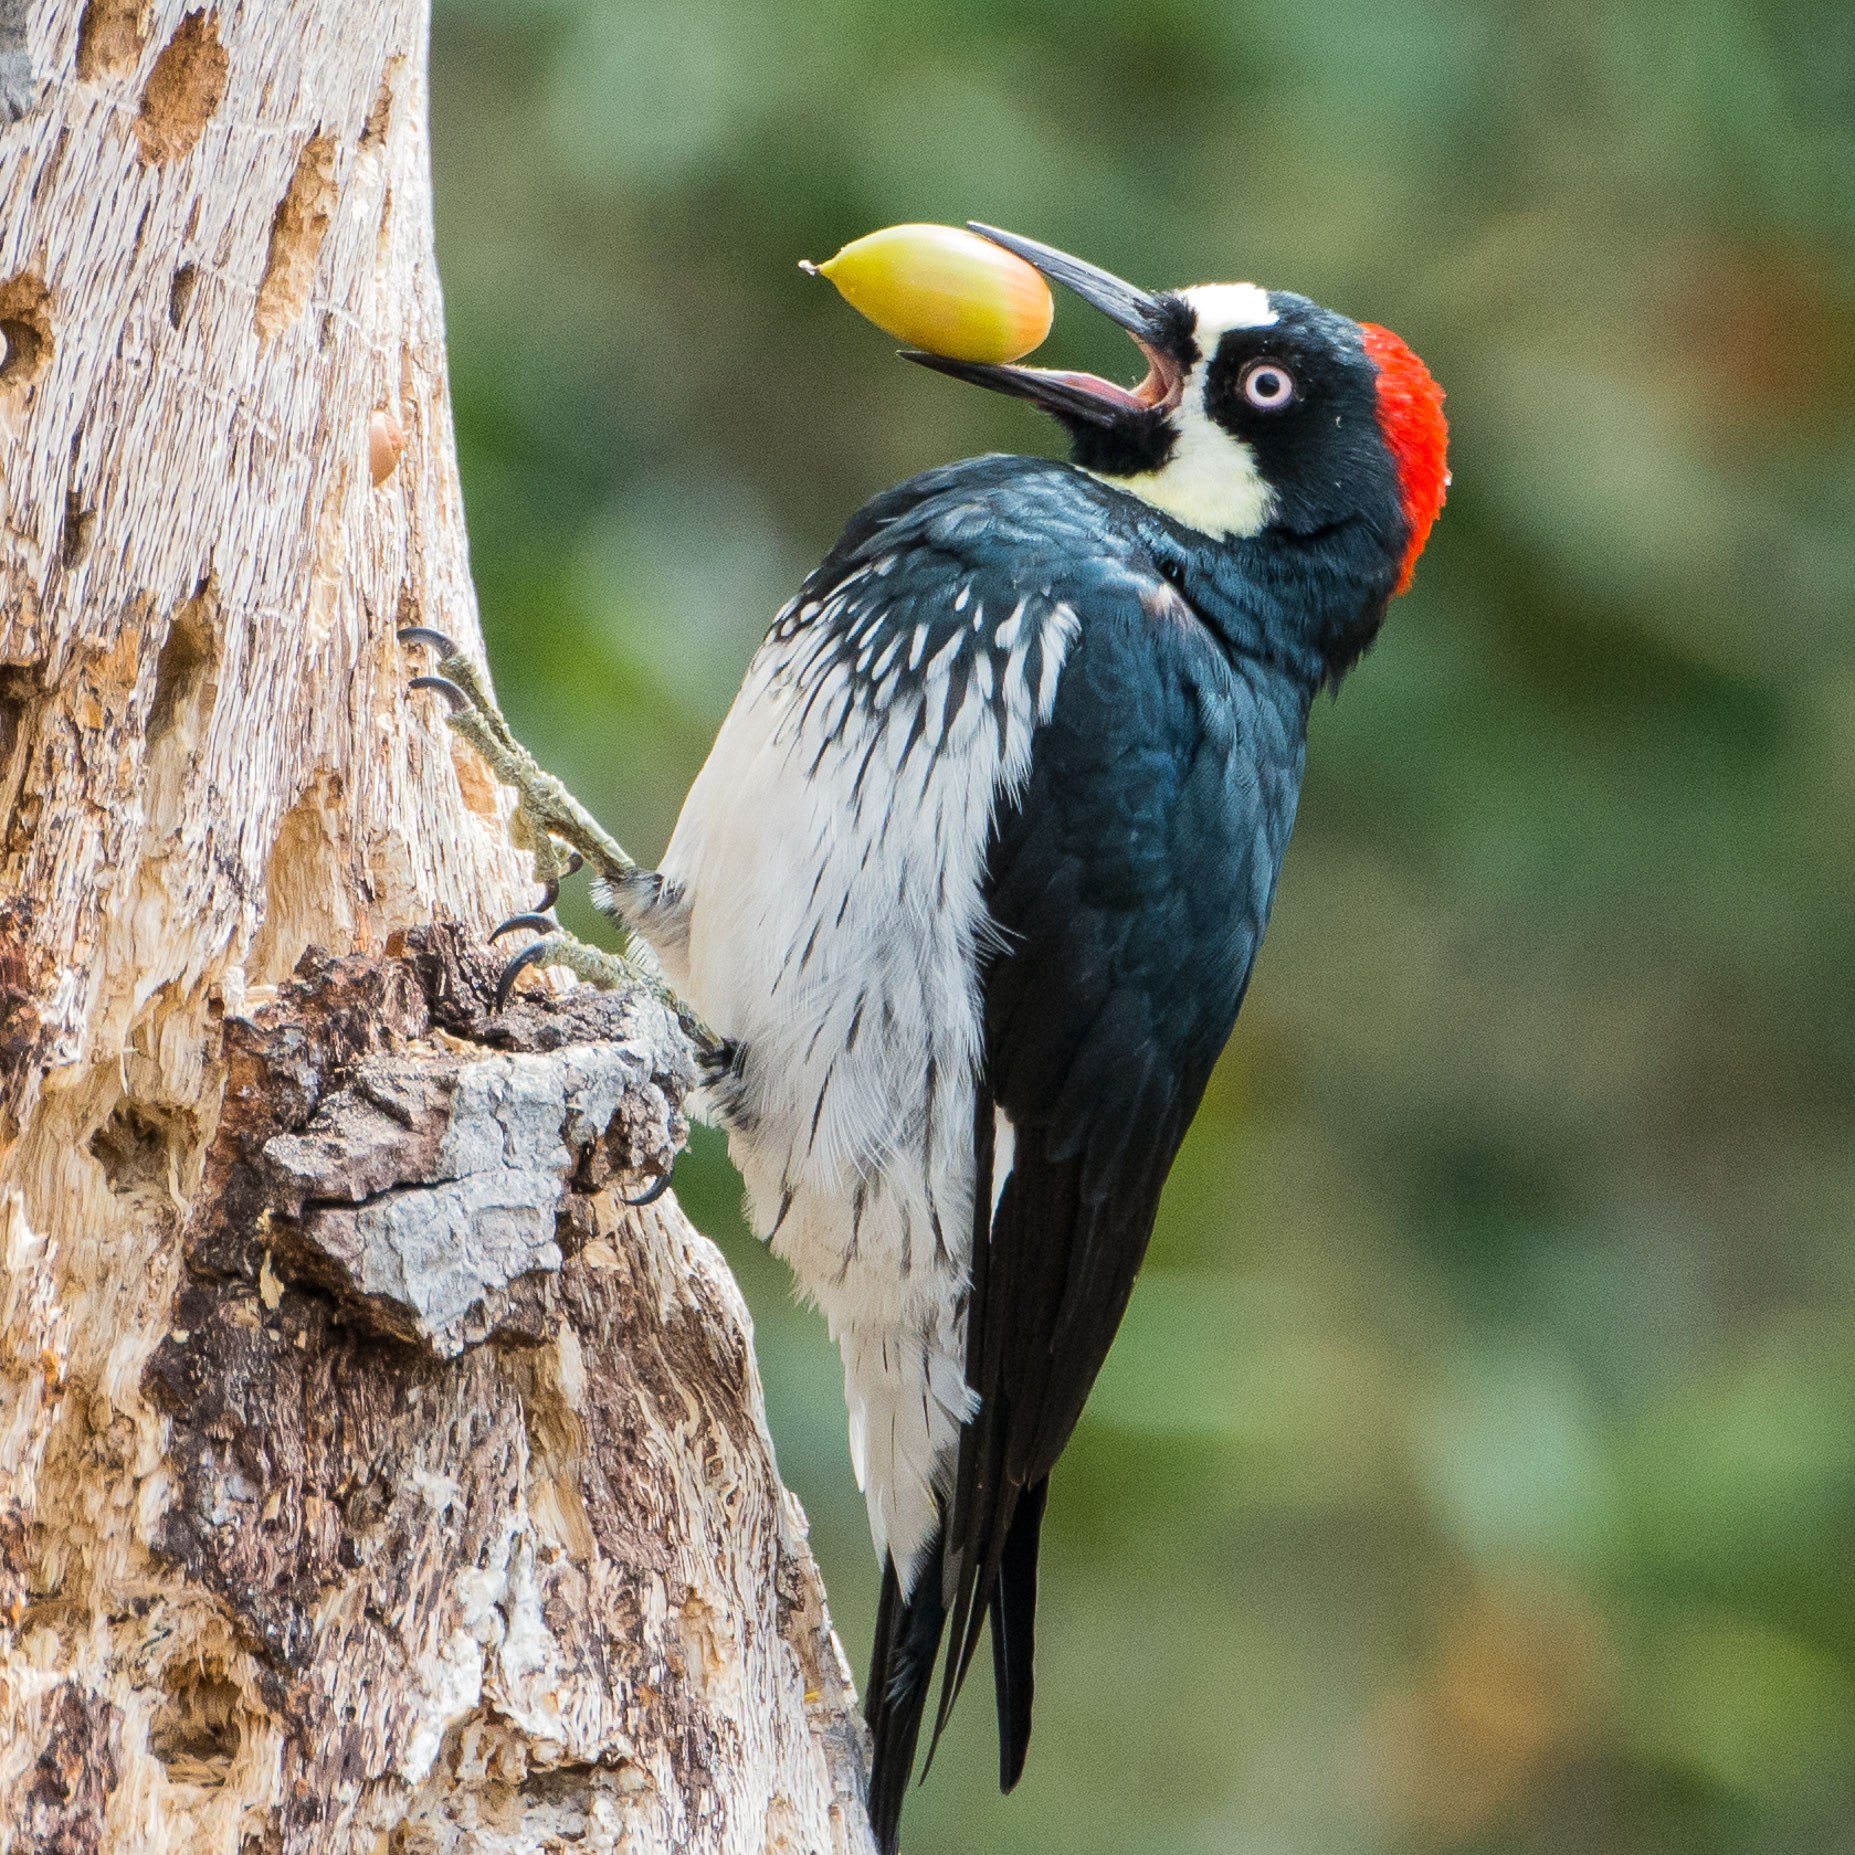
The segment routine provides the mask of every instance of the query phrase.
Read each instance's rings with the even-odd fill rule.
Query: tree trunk
[[[446,389],[427,171],[424,1],[245,0],[190,10],[179,0],[0,1],[0,1410],[0,1850],[157,1851],[865,1850],[859,1726],[798,1511],[773,1468],[745,1312],[719,1258],[672,1204],[625,1209],[670,1163],[688,1070],[674,1026],[649,1002],[570,992],[494,1013],[472,935],[533,895],[491,782],[408,679],[395,627],[419,621],[476,640]]]

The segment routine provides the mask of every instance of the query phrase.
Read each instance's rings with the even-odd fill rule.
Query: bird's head
[[[1359,523],[1380,537],[1395,569],[1395,592],[1405,591],[1444,498],[1448,480],[1442,392],[1421,360],[1390,330],[1354,321],[1297,295],[1239,282],[1152,293],[1038,242],[976,223],[972,229],[1023,258],[1125,328],[1147,357],[1147,376],[1131,389],[1086,373],[961,361],[915,351],[908,357],[955,377],[1025,398],[1055,416],[1072,436],[1074,462],[1194,529],[1218,538],[1280,534],[1313,538]]]

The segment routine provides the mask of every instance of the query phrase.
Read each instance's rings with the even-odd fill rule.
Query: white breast
[[[972,1200],[973,1092],[982,1041],[975,952],[988,927],[980,892],[993,808],[1023,785],[1035,726],[1048,716],[1076,616],[1058,601],[1028,599],[989,615],[967,588],[933,626],[887,629],[875,580],[775,629],[758,655],[685,806],[662,869],[689,897],[688,946],[664,951],[670,978],[712,1027],[742,1049],[740,1109],[730,1112],[730,1149],[746,1180],[750,1217],[822,1309],[844,1357],[852,1452],[877,1543],[905,1572],[935,1523],[935,1485],[969,1408],[962,1358]]]

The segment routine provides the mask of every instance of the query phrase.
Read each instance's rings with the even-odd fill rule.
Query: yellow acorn
[[[1051,292],[1040,273],[1020,257],[985,238],[956,227],[932,224],[906,224],[882,229],[851,242],[824,264],[800,263],[805,272],[826,277],[852,307],[890,335],[940,356],[957,360],[992,363],[1014,361],[1039,346],[1050,331],[1054,310]]]

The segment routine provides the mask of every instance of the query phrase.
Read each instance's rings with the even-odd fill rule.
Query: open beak
[[[918,350],[903,350],[903,357],[956,378],[1028,400],[1063,420],[1110,427],[1178,405],[1185,371],[1178,352],[1189,337],[1188,311],[1178,297],[1145,292],[1106,271],[1039,242],[973,221],[968,228],[1026,260],[1053,283],[1061,284],[1127,331],[1144,353],[1149,367],[1143,381],[1130,389],[1087,373],[962,361]]]

